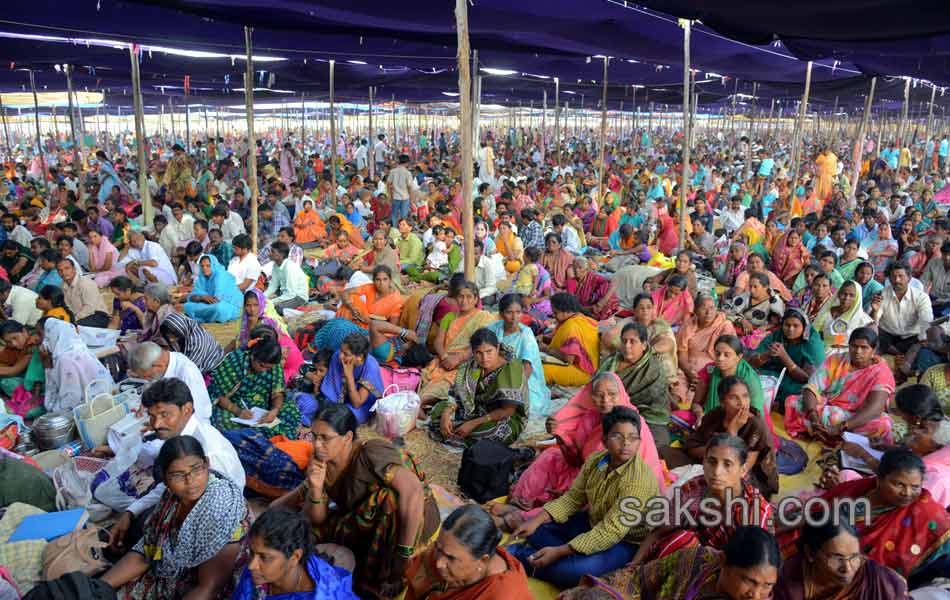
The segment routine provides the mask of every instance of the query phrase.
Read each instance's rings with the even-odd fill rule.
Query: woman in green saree
[[[637,322],[632,322],[625,325],[621,333],[621,350],[607,358],[601,364],[598,373],[615,373],[621,380],[627,393],[648,426],[658,447],[667,446],[670,442],[668,426],[671,408],[671,397],[669,393],[669,378],[665,366],[660,357],[649,345],[649,332],[645,326]]]
[[[296,402],[286,402],[281,347],[272,339],[260,339],[250,343],[247,349],[237,349],[228,354],[218,367],[214,369],[208,391],[213,403],[212,424],[222,432],[248,427],[248,424],[233,422],[234,418],[248,419],[253,417],[252,408],[265,409],[266,413],[258,419],[258,423],[278,423],[259,429],[269,438],[276,435],[283,435],[291,439],[297,439],[300,420],[300,413]]]
[[[488,439],[509,445],[517,440],[524,428],[527,418],[526,402],[527,392],[527,379],[522,361],[514,359],[512,351],[500,343],[495,333],[484,328],[473,333],[470,343],[473,357],[459,368],[448,398],[436,404],[431,412],[430,435],[435,441],[456,445],[462,444],[469,446],[480,440]]]
[[[748,363],[763,374],[778,376],[785,371],[773,400],[783,406],[786,396],[801,393],[801,389],[815,370],[821,365],[824,359],[824,343],[822,338],[810,324],[805,314],[797,309],[788,309],[783,317],[781,327],[767,336],[758,347],[760,351],[748,358]]]
[[[715,360],[700,370],[691,409],[697,423],[702,419],[703,415],[720,405],[718,393],[719,382],[726,377],[735,376],[744,381],[749,387],[750,405],[758,410],[760,414],[764,414],[764,396],[758,373],[743,357],[743,349],[741,341],[735,336],[723,335],[718,338],[714,345],[714,354]]]

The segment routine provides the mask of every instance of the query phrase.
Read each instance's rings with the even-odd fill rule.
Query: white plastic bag
[[[399,387],[392,383],[384,392],[384,396],[374,405],[373,409],[376,413],[376,429],[378,434],[390,439],[394,439],[404,436],[415,427],[416,419],[421,403],[419,395],[413,391],[399,391]],[[394,393],[388,393],[391,389]]]
[[[55,469],[52,476],[56,491],[56,508],[61,511],[76,508],[87,508],[92,502],[93,498],[90,486],[94,477],[93,473],[77,469],[74,459],[69,461]]]
[[[137,498],[134,488],[127,482],[123,481],[123,477],[136,461],[139,455],[142,444],[141,436],[138,432],[126,436],[119,440],[119,447],[113,447],[116,456],[109,461],[97,477],[98,481],[104,472],[108,478],[94,487],[93,494],[95,500],[118,512],[124,512]]]

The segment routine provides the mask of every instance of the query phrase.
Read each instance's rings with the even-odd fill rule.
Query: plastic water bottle
[[[82,452],[83,446],[82,442],[79,440],[75,440],[65,445],[61,448],[62,453],[69,457],[73,457],[77,456]]]

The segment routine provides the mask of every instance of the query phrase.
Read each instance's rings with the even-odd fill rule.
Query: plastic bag
[[[141,436],[136,433],[123,437],[118,447],[113,447],[116,456],[95,476],[95,480],[92,484],[92,493],[95,500],[119,512],[125,511],[138,497],[138,488],[132,484],[132,477],[129,472],[131,467],[135,464],[142,446]]]
[[[56,489],[56,508],[61,511],[76,508],[87,508],[93,500],[91,485],[94,477],[93,473],[78,469],[76,462],[71,459],[54,470],[52,478]]]
[[[416,419],[421,403],[419,395],[413,391],[398,391],[398,387],[394,384],[386,388],[384,397],[377,401],[373,409],[376,413],[376,429],[378,434],[390,439],[394,439],[404,436],[416,426]],[[393,393],[385,394],[392,389]]]

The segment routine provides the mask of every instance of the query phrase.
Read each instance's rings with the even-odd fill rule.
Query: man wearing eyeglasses
[[[142,398],[142,405],[148,413],[150,428],[161,443],[180,435],[190,435],[200,442],[208,459],[210,468],[230,479],[242,489],[245,484],[245,473],[234,447],[216,428],[195,416],[192,395],[188,385],[178,378],[163,378],[146,388]],[[163,483],[158,482],[148,493],[134,501],[123,513],[110,532],[110,545],[116,550],[128,548],[141,537],[142,527],[152,509],[159,501],[166,488]],[[154,458],[149,451],[140,453],[139,462]],[[158,448],[151,449],[157,453]]]

